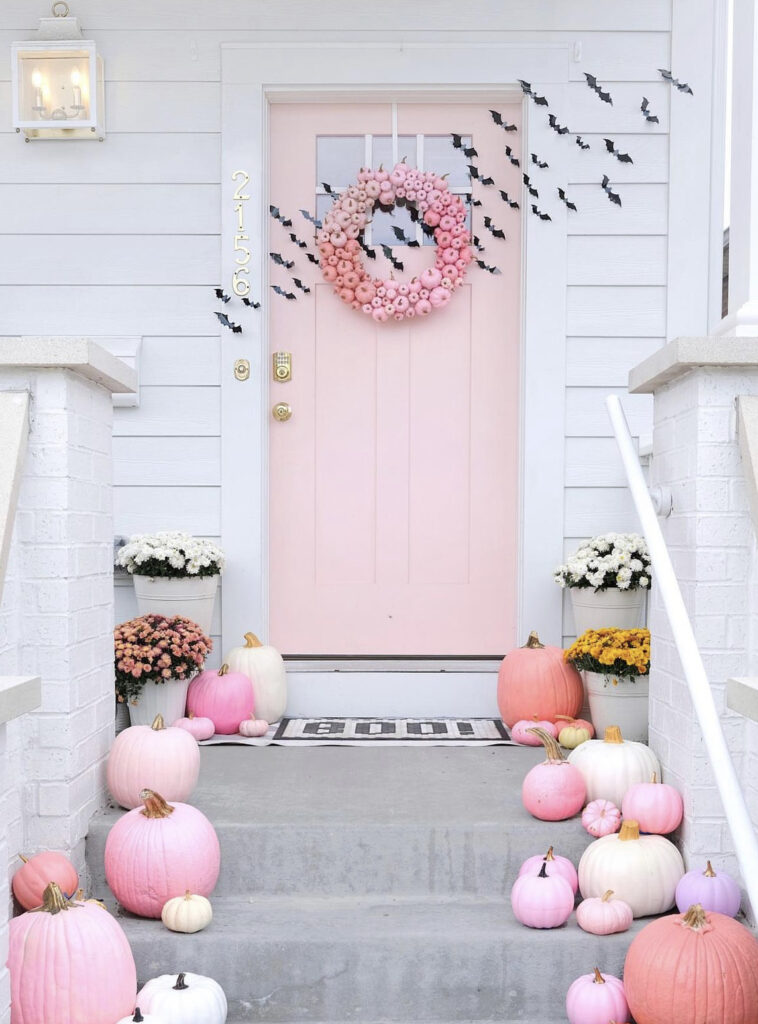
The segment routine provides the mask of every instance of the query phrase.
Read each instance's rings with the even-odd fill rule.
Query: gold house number
[[[244,217],[245,209],[244,204],[251,198],[244,190],[250,179],[248,174],[242,170],[237,170],[232,173],[232,180],[239,183],[234,193],[234,210],[237,215],[237,226],[234,243],[235,261],[235,268],[232,280],[232,289],[235,295],[242,297],[248,295],[250,291],[249,276],[249,263],[251,256],[251,250],[244,243],[249,242],[249,236],[245,231]]]

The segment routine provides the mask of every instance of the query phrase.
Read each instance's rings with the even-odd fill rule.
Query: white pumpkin
[[[137,1003],[144,1009],[154,1014],[165,1024],[225,1024],[227,1017],[227,1000],[221,987],[213,979],[190,973],[181,973],[177,975],[163,975],[150,981],[138,992]]]
[[[188,889],[184,896],[175,897],[168,900],[163,907],[161,917],[164,925],[170,930],[189,934],[203,930],[212,920],[212,907],[210,901],[201,895],[192,894]]]
[[[640,835],[638,822],[630,820],[623,822],[620,833],[607,835],[591,843],[582,856],[578,868],[580,892],[584,898],[601,898],[609,890],[613,890],[615,897],[629,904],[635,918],[664,913],[674,906],[676,886],[684,874],[684,864],[678,849],[668,840],[658,835]]]
[[[285,665],[281,655],[274,647],[261,644],[260,640],[252,633],[245,633],[245,646],[232,648],[224,659],[232,672],[240,672],[248,676],[252,683],[254,698],[254,711],[257,719],[262,719],[269,723],[278,722],[285,713],[287,701],[287,686]]]
[[[121,1019],[117,1024],[143,1024],[167,1024],[163,1019],[150,1014],[143,1015],[139,1006],[136,1006],[134,1014]]]
[[[624,740],[619,726],[608,726],[602,740],[589,740],[581,744],[569,753],[567,760],[579,770],[584,778],[587,790],[587,803],[603,798],[620,807],[627,791],[633,784],[650,781],[651,773],[656,772],[660,776],[660,765],[656,756],[644,743]]]

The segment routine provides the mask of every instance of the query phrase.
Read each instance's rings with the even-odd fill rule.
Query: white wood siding
[[[140,406],[116,410],[116,528],[119,533],[175,526],[218,537],[220,531],[220,378],[230,371],[231,338],[224,337],[224,367],[211,289],[220,283],[220,43],[258,38],[289,39],[298,31],[334,36],[346,10],[341,0],[216,0],[212,4],[195,0],[78,0],[74,11],[106,59],[106,142],[25,144],[9,130],[9,61],[0,61],[0,223],[0,334],[83,334],[142,336]],[[482,40],[569,44],[569,84],[557,119],[592,145],[586,153],[566,139],[561,177],[579,212],[568,214],[566,340],[566,467],[565,536],[573,540],[597,531],[635,526],[602,401],[609,389],[623,393],[627,371],[667,338],[668,185],[670,92],[655,69],[670,66],[671,0],[469,0],[439,0],[434,6],[436,31],[428,32],[426,6],[388,2],[380,10],[361,4],[350,6],[350,27],[368,42],[397,39],[385,26],[398,24],[409,38],[450,44],[450,32],[482,29]],[[26,0],[4,0],[0,21],[0,48],[33,33],[37,14]],[[634,433],[650,432],[650,402],[636,398],[627,402]],[[614,106],[603,103],[584,83],[583,72],[594,73],[613,95]],[[598,185],[604,172],[622,196],[623,207],[612,206]],[[622,165],[603,151],[605,135],[635,159]],[[648,126],[638,109],[645,94],[661,123]],[[240,464],[244,464],[244,439],[240,439]]]

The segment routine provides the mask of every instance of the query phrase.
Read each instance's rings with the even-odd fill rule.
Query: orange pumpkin
[[[554,721],[559,715],[575,717],[582,705],[584,693],[581,678],[574,667],[564,661],[563,652],[560,648],[542,645],[536,632],[531,632],[525,645],[510,652],[502,662],[499,672],[497,698],[501,716],[509,728],[518,720],[539,718]]]
[[[696,903],[683,915],[668,915],[652,922],[639,933],[628,950],[624,970],[624,984],[629,1007],[637,1024],[663,1024],[672,1020],[679,1024],[755,1024],[758,1007],[758,942],[744,926],[730,917],[714,912],[706,912]]]

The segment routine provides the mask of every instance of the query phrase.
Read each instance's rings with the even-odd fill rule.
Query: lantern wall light
[[[25,134],[27,142],[38,139],[80,139],[104,141],[104,84],[102,58],[98,55],[94,41],[84,39],[76,17],[70,17],[68,3],[58,0],[52,7],[52,17],[41,18],[36,39],[12,43],[13,124],[16,132]]]

